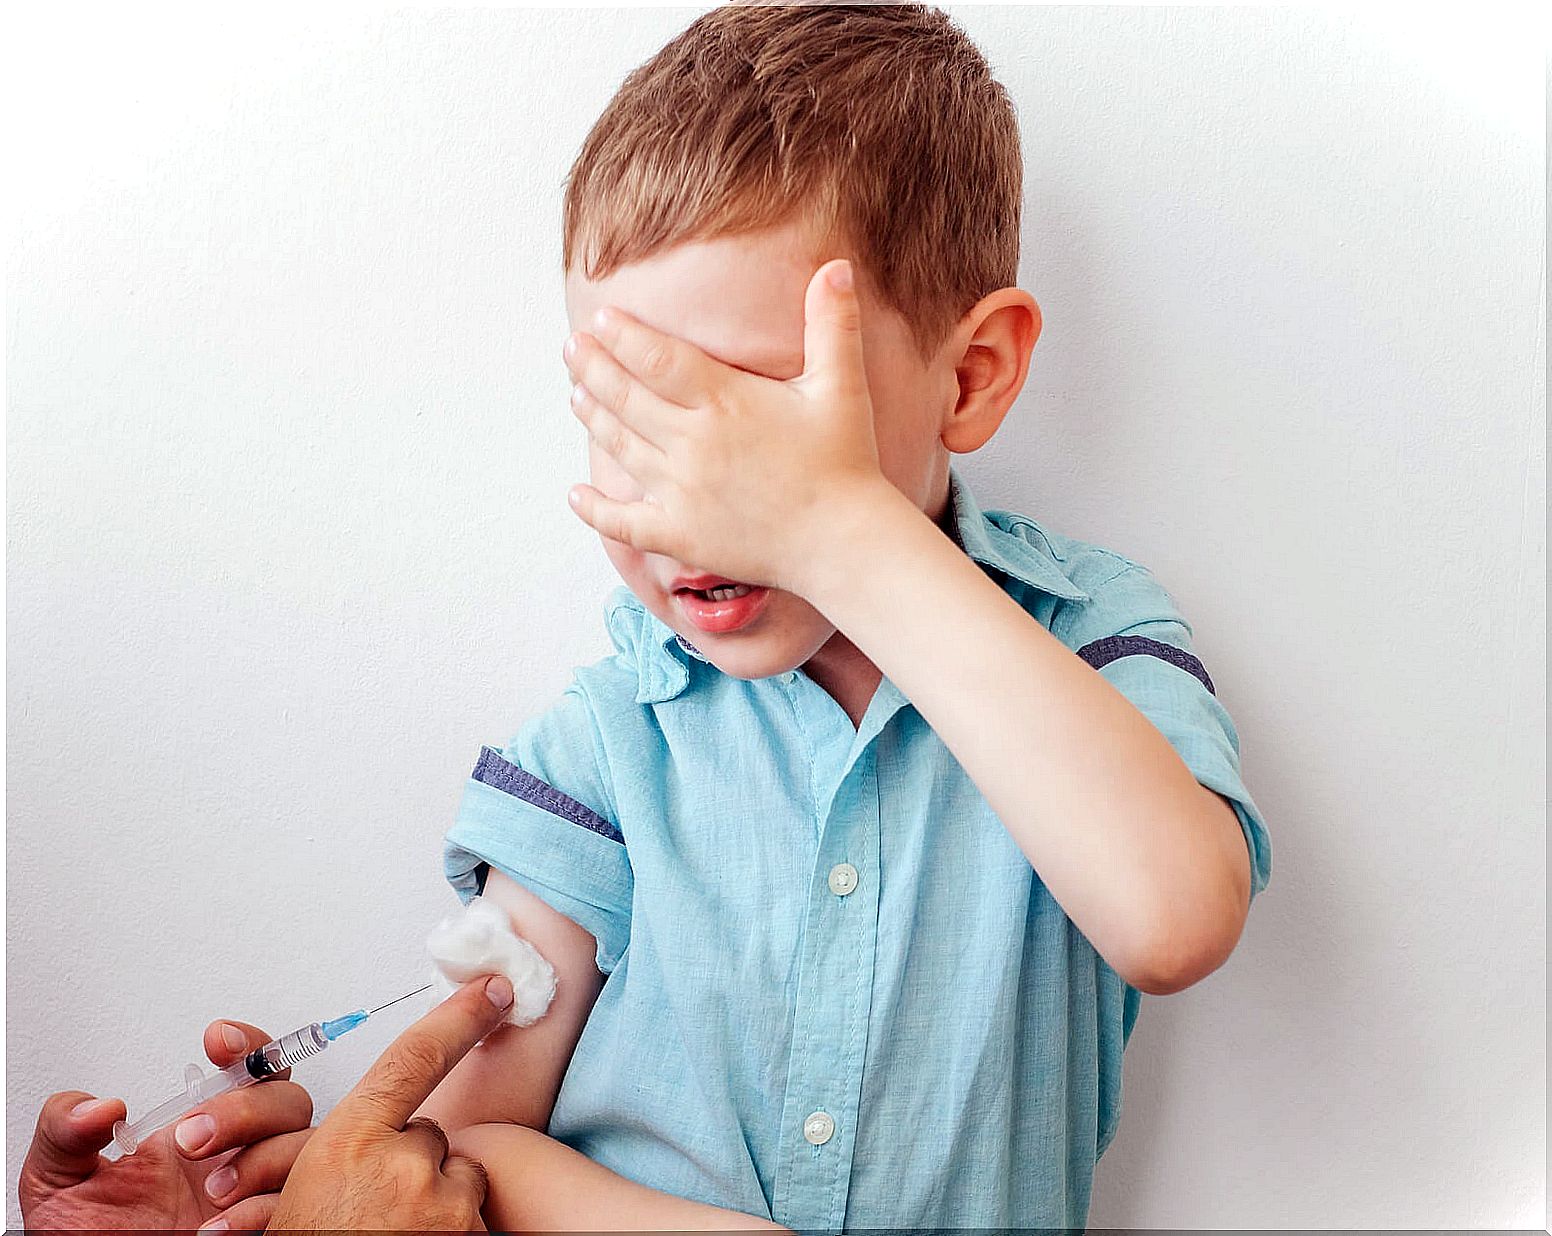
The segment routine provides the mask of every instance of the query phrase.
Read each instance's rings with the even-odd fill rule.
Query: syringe
[[[310,1024],[263,1045],[232,1064],[205,1074],[199,1065],[190,1063],[185,1070],[185,1091],[160,1104],[134,1122],[118,1121],[113,1126],[113,1139],[124,1155],[133,1154],[145,1138],[180,1118],[195,1107],[229,1091],[257,1083],[323,1051],[332,1042],[364,1022],[369,1016],[401,1001],[431,989],[429,984],[370,1010],[358,1010],[331,1020]]]

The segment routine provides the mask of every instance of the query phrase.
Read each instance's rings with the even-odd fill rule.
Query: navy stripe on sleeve
[[[1093,641],[1079,649],[1077,654],[1097,670],[1112,661],[1130,655],[1149,655],[1167,661],[1195,676],[1210,693],[1216,694],[1214,685],[1202,663],[1193,655],[1173,645],[1146,637],[1121,635],[1106,637]]]
[[[483,745],[472,778],[517,797],[557,816],[623,845],[624,837],[617,827],[584,805],[504,758],[501,752]]]

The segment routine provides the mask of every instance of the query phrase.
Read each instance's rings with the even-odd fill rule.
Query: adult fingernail
[[[234,1167],[225,1166],[207,1176],[205,1187],[208,1196],[213,1200],[218,1200],[230,1192],[237,1185],[238,1173]]]
[[[247,1046],[247,1037],[243,1031],[230,1024],[223,1024],[221,1032],[222,1041],[230,1051],[243,1051]]]
[[[838,290],[844,291],[850,289],[852,285],[852,272],[850,262],[846,261],[835,267],[829,272],[828,277],[831,286]]]
[[[230,1230],[230,1224],[228,1220],[224,1218],[218,1217],[197,1230],[204,1232],[213,1232]]]
[[[202,1147],[213,1137],[216,1127],[214,1119],[208,1115],[198,1115],[184,1121],[175,1128],[174,1137],[177,1144],[185,1153],[193,1153]]]
[[[485,990],[487,997],[494,1006],[499,1009],[507,1009],[514,1001],[514,992],[511,982],[503,976],[498,975],[490,979],[487,984]]]
[[[90,1099],[81,1102],[74,1106],[69,1113],[72,1118],[83,1118],[96,1113],[94,1109],[100,1110],[101,1106],[110,1101],[101,1099]]]

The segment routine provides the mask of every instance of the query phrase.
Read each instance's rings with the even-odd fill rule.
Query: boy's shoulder
[[[1009,559],[1037,559],[1055,566],[1075,592],[1054,606],[1044,606],[1036,593],[1013,594],[1027,610],[1039,618],[1054,635],[1076,651],[1097,640],[1146,625],[1177,628],[1183,643],[1194,633],[1169,592],[1148,567],[1115,550],[1053,531],[1026,514],[997,509],[984,512],[993,541]]]
[[[1059,593],[1065,600],[1089,603],[1110,582],[1127,571],[1146,571],[1145,567],[1115,550],[1056,531],[1027,514],[1003,509],[989,509],[983,512],[990,541],[1008,558],[1028,567],[1032,561],[1042,567],[1054,566],[1072,590],[1068,593]]]
[[[1027,513],[999,508],[981,509],[961,476],[951,467],[949,525],[964,552],[994,573],[1007,592],[1058,637],[1071,646],[1133,623],[1165,616],[1180,620],[1170,597],[1146,567],[1116,550],[1056,531]]]

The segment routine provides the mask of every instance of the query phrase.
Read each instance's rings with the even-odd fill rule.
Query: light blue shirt
[[[604,984],[558,1093],[548,1133],[619,1174],[662,1191],[811,1230],[898,1227],[1083,1227],[1095,1164],[1114,1136],[1121,1107],[1122,1057],[1142,996],[1113,971],[1064,913],[953,755],[886,676],[856,729],[838,703],[801,670],[751,681],[724,674],[619,586],[605,609],[616,653],[576,672],[564,694],[501,748],[484,747],[445,845],[446,877],[468,901],[492,864],[595,935]],[[1269,881],[1272,854],[1265,824],[1240,779],[1237,732],[1190,647],[1191,629],[1147,570],[1113,552],[1055,534],[1017,513],[981,510],[952,468],[949,522],[960,546],[1041,624],[1098,670],[1161,730],[1200,782],[1232,800],[1247,843],[1254,896]]]

